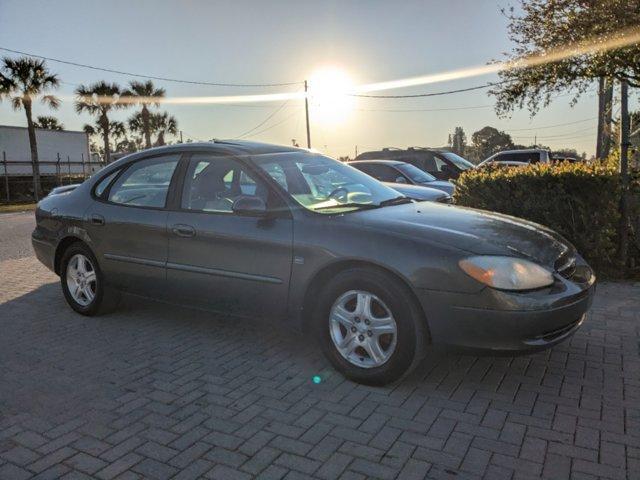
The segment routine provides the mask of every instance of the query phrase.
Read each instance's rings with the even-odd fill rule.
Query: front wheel
[[[426,326],[421,312],[410,292],[394,278],[382,272],[366,269],[353,269],[341,273],[332,280],[320,297],[315,319],[324,353],[338,371],[356,382],[372,385],[383,385],[397,380],[409,372],[422,357],[426,340]]]
[[[66,301],[76,312],[89,316],[105,313],[115,307],[119,298],[119,294],[104,285],[104,278],[97,261],[90,249],[82,243],[74,243],[65,251],[61,261],[61,285]]]

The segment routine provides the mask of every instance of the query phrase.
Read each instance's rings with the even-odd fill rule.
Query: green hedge
[[[494,211],[522,218],[548,226],[568,239],[598,272],[607,276],[618,276],[617,255],[620,194],[619,176],[613,164],[563,163],[559,164],[539,164],[522,167],[492,167],[476,169],[467,172],[458,179],[454,199],[456,204],[485,210]],[[631,254],[638,254],[635,248]]]

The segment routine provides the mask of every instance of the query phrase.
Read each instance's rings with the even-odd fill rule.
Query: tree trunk
[[[604,138],[605,107],[605,78],[600,76],[598,87],[598,109],[597,136],[596,151],[595,155],[598,160],[603,160],[602,152],[603,152],[602,146]]]
[[[27,119],[27,124],[30,147],[32,166],[34,193],[34,199],[37,203],[39,200],[41,191],[40,182],[39,160],[38,157],[35,127],[32,118],[32,106],[30,98],[23,98],[23,103]]]
[[[621,214],[619,236],[619,254],[621,266],[624,274],[628,263],[628,246],[630,221],[629,208],[629,184],[628,151],[630,146],[629,137],[630,130],[629,126],[628,97],[628,85],[626,80],[622,80],[620,87],[621,96],[620,97],[621,104],[620,115],[620,165],[621,197],[620,212]]]
[[[157,142],[156,142],[158,146],[163,146],[165,145],[164,136],[164,132],[162,131],[161,130],[158,134]]]
[[[109,164],[111,160],[109,141],[109,121],[106,113],[103,113],[100,118],[100,122],[102,130],[104,147],[105,157],[105,164]]]
[[[142,114],[143,126],[145,141],[145,148],[151,148],[152,144],[151,143],[151,138],[150,125],[149,112],[146,104],[143,104],[142,109]]]
[[[605,79],[604,104],[604,120],[603,131],[602,154],[602,158],[606,158],[609,156],[612,144],[612,133],[613,111],[612,113],[613,105],[613,91],[614,83],[613,79]]]

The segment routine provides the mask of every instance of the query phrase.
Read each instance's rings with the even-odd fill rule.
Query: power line
[[[304,82],[293,82],[271,83],[255,84],[233,83],[223,83],[196,81],[140,74],[113,69],[74,62],[20,51],[2,47],[0,47],[0,50],[13,53],[46,60],[49,61],[83,68],[129,76],[169,82],[188,84],[229,87],[266,87],[283,86],[300,85]]]
[[[356,109],[356,111],[386,112],[402,113],[403,112],[429,112],[446,111],[465,110],[476,109],[489,108],[493,108],[493,105],[477,105],[479,106],[457,107],[444,108],[422,109]]]
[[[238,139],[243,138],[264,125],[280,111],[284,108],[288,101],[285,101],[277,108],[272,112],[261,122],[256,126],[245,132],[237,137]]]
[[[565,126],[577,124],[582,123],[596,119],[598,117],[591,117],[589,118],[572,122],[563,123],[545,126],[539,127],[524,128],[516,129],[511,129],[505,130],[506,132],[529,131],[534,131],[553,128],[561,126]]]
[[[253,133],[247,136],[246,138],[253,137],[260,134],[265,132],[282,124],[289,120],[295,115],[299,113],[299,111],[293,111],[292,114],[286,117],[279,122],[276,123],[259,131]]]
[[[350,96],[356,97],[369,98],[385,98],[389,99],[400,98],[409,98],[428,97],[445,95],[459,93],[476,90],[489,88],[495,86],[503,84],[509,81],[502,81],[500,82],[490,83],[467,88],[446,91],[438,92],[427,93],[406,95],[380,95],[358,94],[351,94]]]

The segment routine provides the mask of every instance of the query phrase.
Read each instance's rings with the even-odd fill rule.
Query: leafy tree
[[[513,148],[513,143],[510,135],[493,127],[486,126],[480,130],[473,133],[472,138],[473,145],[476,150],[476,154],[480,159],[484,159],[500,151]]]
[[[516,62],[534,56],[543,56],[553,51],[578,47],[596,38],[601,42],[621,38],[631,29],[636,29],[640,22],[640,0],[520,0],[520,7],[517,11],[512,7],[506,14],[509,21],[509,38],[516,45],[507,58],[517,66],[502,70],[499,74],[502,82],[489,92],[497,97],[496,111],[501,115],[505,115],[517,108],[527,107],[533,116],[542,107],[549,104],[558,91],[573,90],[575,94],[574,103],[582,93],[593,86],[593,81],[602,77],[628,81],[631,86],[640,87],[640,43],[605,51],[584,53],[548,63],[524,64],[520,67]]]
[[[112,110],[126,108],[128,105],[120,101],[122,90],[116,83],[108,83],[104,81],[100,81],[87,86],[81,85],[75,90],[76,96],[75,109],[77,113],[81,113],[85,112],[97,116],[97,123],[99,126],[99,132],[102,136],[105,162],[110,163],[110,151],[109,137],[112,131],[111,123],[108,115]]]
[[[131,81],[130,86],[123,94],[124,96],[131,97],[134,101],[142,106],[140,113],[140,125],[139,129],[143,135],[145,142],[145,148],[149,148],[152,146],[151,139],[151,133],[150,114],[148,107],[150,105],[155,106],[159,106],[159,100],[164,98],[166,91],[162,88],[156,88],[151,80],[145,82]]]
[[[464,155],[465,153],[467,138],[466,140],[466,135],[462,127],[456,127],[451,139],[450,146],[451,144],[451,150],[455,153],[459,155]]]
[[[36,126],[33,117],[32,109],[34,100],[40,97],[41,102],[54,109],[58,108],[60,103],[58,97],[45,93],[60,86],[58,76],[49,71],[44,60],[36,59],[29,57],[23,57],[15,59],[4,57],[0,69],[0,98],[5,97],[9,98],[14,109],[24,109],[27,120],[27,125],[33,171],[34,193],[35,199],[38,200],[41,192],[39,162],[35,130]]]
[[[56,117],[50,116],[38,116],[36,122],[34,122],[35,127],[38,128],[51,130],[60,131],[64,130],[64,126]]]

